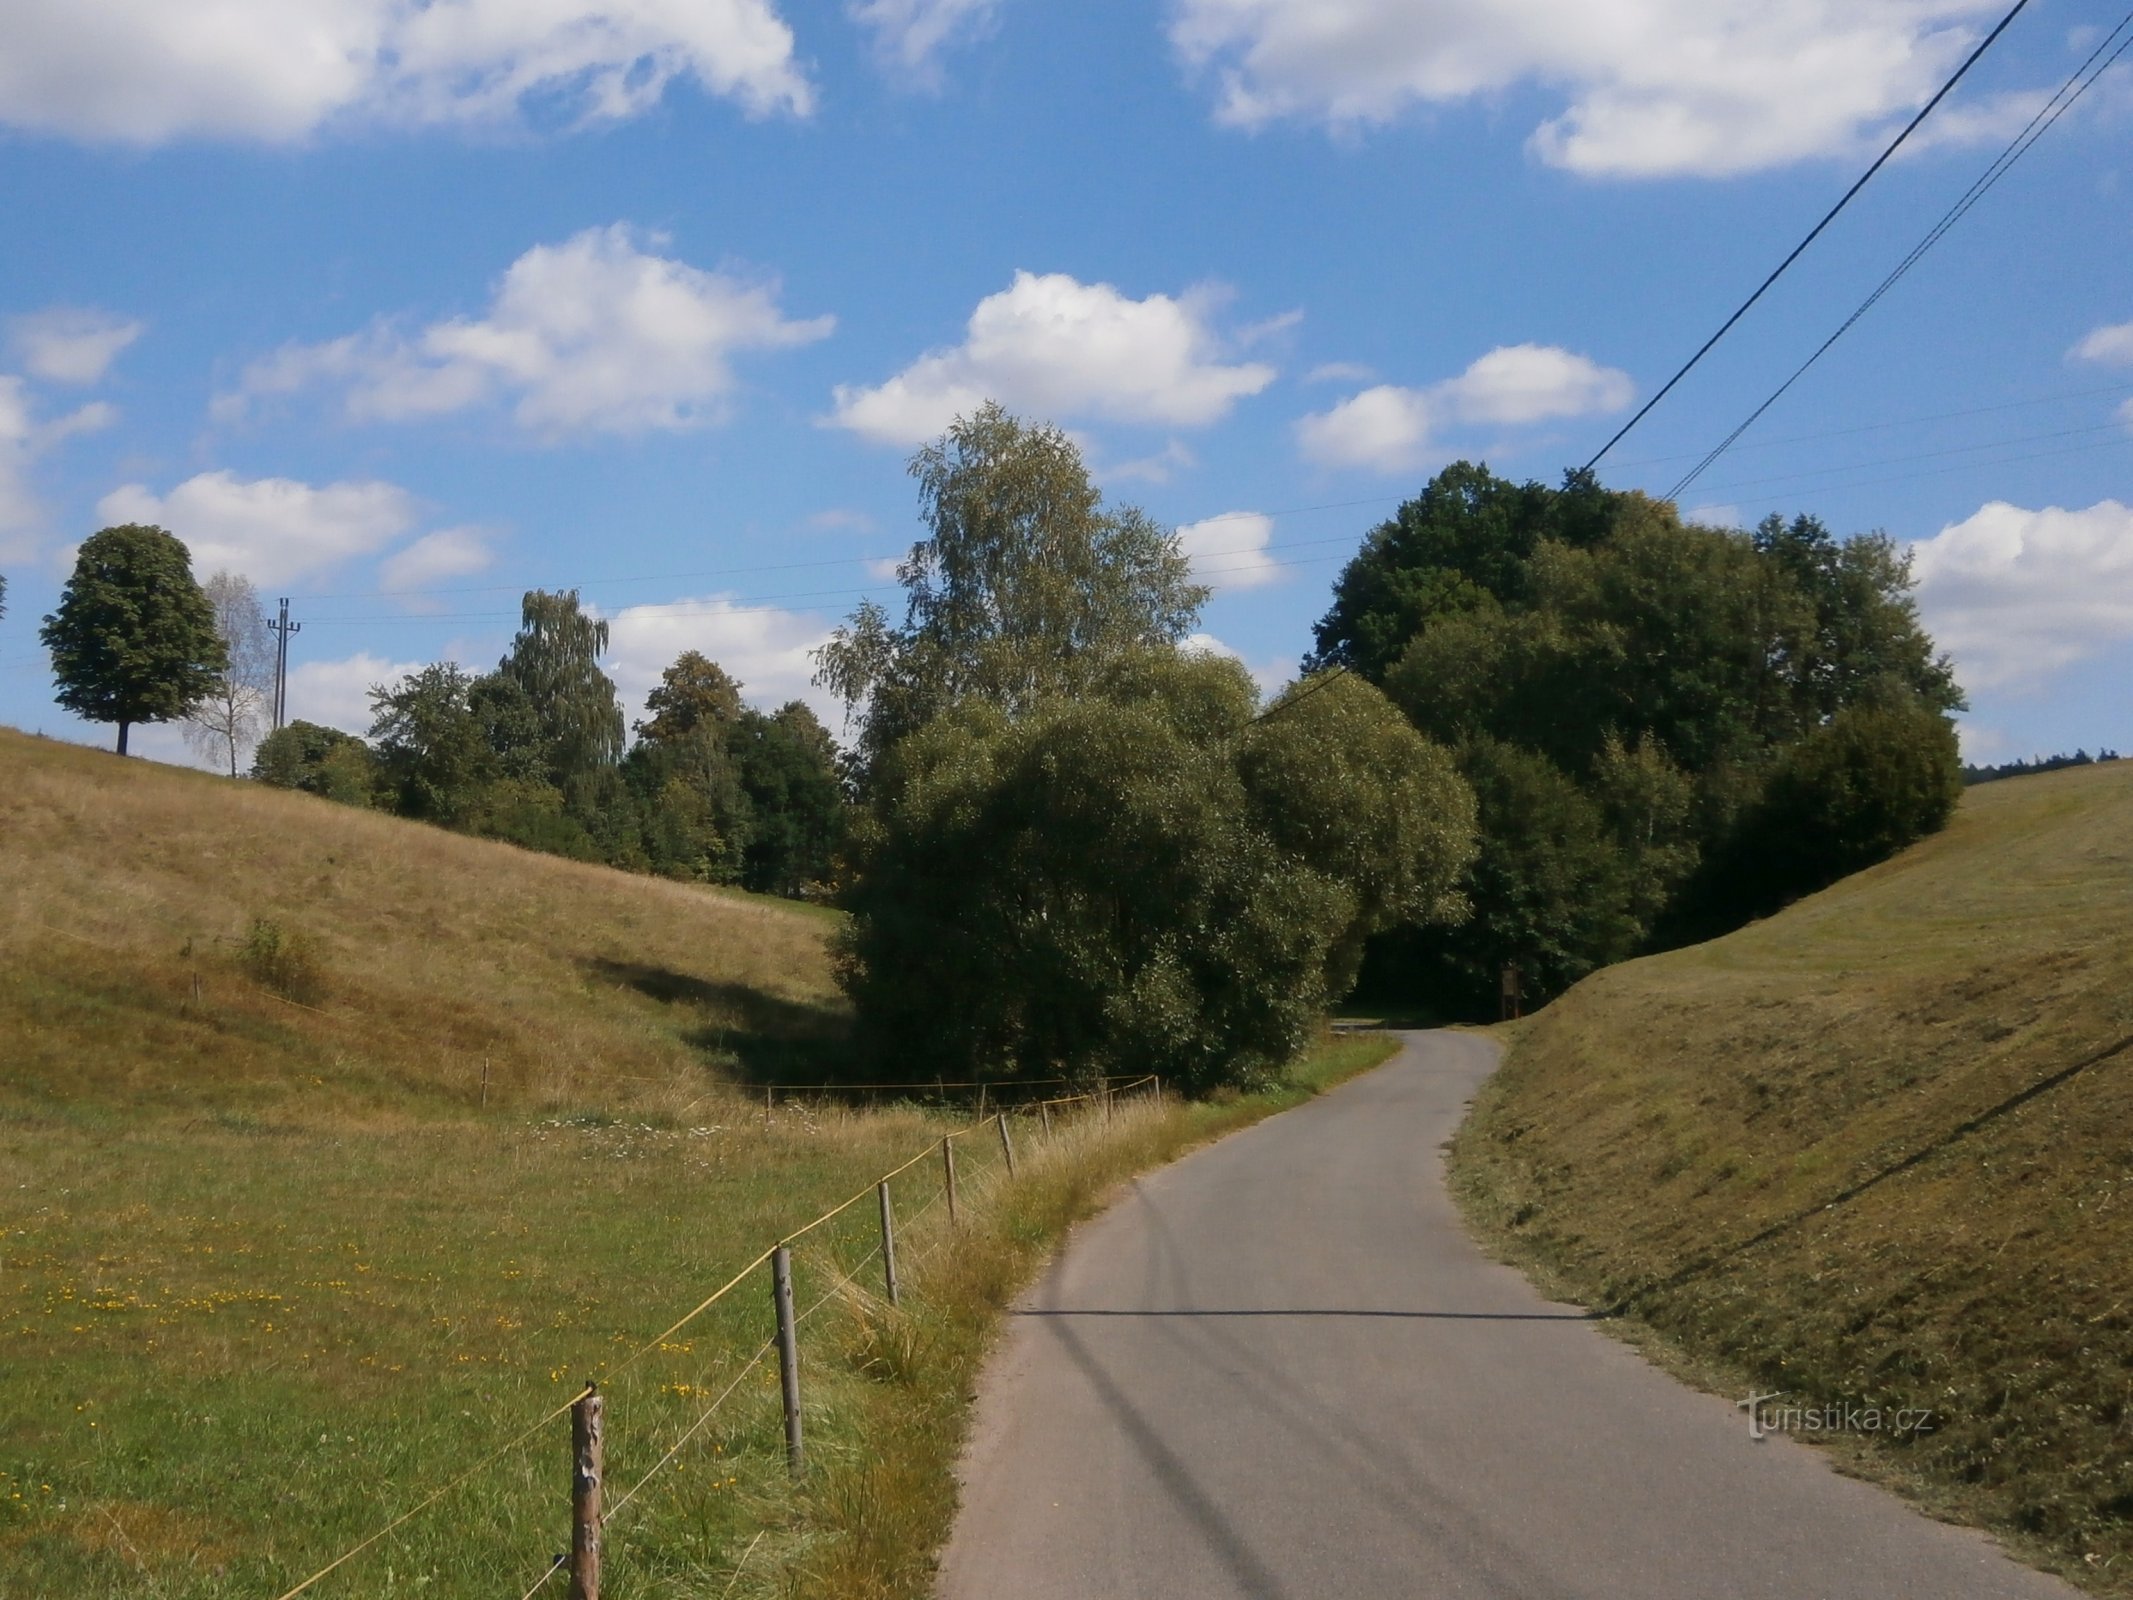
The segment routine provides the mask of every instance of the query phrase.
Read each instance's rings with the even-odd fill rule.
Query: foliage
[[[1785,751],[1760,798],[1741,818],[1718,861],[1725,904],[1762,914],[1888,857],[1945,825],[1963,788],[1956,736],[1949,721],[1911,701],[1849,706]]]
[[[225,655],[225,664],[206,693],[187,712],[183,728],[187,741],[199,754],[227,763],[229,777],[237,777],[241,755],[257,744],[274,687],[276,660],[274,640],[254,586],[243,576],[224,571],[214,574],[203,587]]]
[[[427,666],[403,678],[397,686],[374,685],[370,696],[374,718],[370,732],[378,762],[381,786],[400,815],[447,823],[457,822],[467,814],[477,789],[498,773],[498,761],[471,695],[476,681],[454,662]]]
[[[254,918],[238,952],[238,963],[250,977],[283,998],[311,1005],[324,996],[324,971],[313,943],[301,932],[268,918]]]
[[[1529,994],[1543,999],[1583,972],[1659,941],[1724,929],[1766,905],[1776,861],[1746,851],[1748,818],[1792,750],[1862,706],[1915,712],[1953,739],[1946,715],[1964,704],[1948,665],[1918,625],[1909,561],[1880,533],[1839,542],[1813,517],[1769,518],[1752,534],[1682,523],[1671,505],[1573,476],[1562,489],[1510,484],[1464,462],[1448,469],[1371,536],[1337,582],[1334,606],[1320,626],[1317,657],[1378,681],[1425,734],[1455,748],[1481,799],[1485,845],[1468,888],[1476,913],[1472,940],[1404,937],[1369,963],[1373,984],[1397,970],[1395,989],[1486,1011],[1497,989],[1490,961],[1522,966]],[[1865,805],[1831,804],[1822,820],[1855,833],[1823,850],[1824,861],[1870,862],[1908,832]],[[1796,860],[1784,882],[1803,883],[1825,869]]]
[[[1190,565],[1174,537],[1135,507],[1106,511],[1073,442],[1057,427],[1026,424],[989,402],[913,456],[910,465],[930,537],[915,544],[897,574],[906,594],[906,620],[894,626],[882,608],[867,601],[818,653],[818,679],[864,719],[857,753],[869,772],[899,740],[965,701],[980,699],[1017,713],[1045,697],[1080,693],[1118,656],[1179,641],[1191,631],[1208,590],[1191,582]]]
[[[352,805],[371,805],[377,772],[370,750],[364,741],[340,730],[298,719],[268,734],[255,749],[252,778],[275,787],[301,790]]]
[[[772,716],[744,710],[729,737],[749,813],[741,882],[752,891],[796,897],[829,880],[847,829],[846,802],[831,736],[804,702],[790,701]]]
[[[51,653],[59,704],[88,720],[117,724],[117,752],[125,754],[131,725],[179,719],[209,691],[229,663],[209,602],[192,576],[190,554],[182,542],[161,527],[127,524],[102,529],[84,542],[55,612],[45,616],[39,637]]]
[[[1100,694],[1039,699],[1012,716],[998,704],[973,700],[909,735],[886,758],[858,836],[841,971],[877,1071],[979,1078],[1051,1077],[1148,1070],[1191,1090],[1262,1078],[1293,1056],[1349,967],[1358,933],[1395,911],[1446,914],[1471,838],[1458,822],[1467,800],[1451,769],[1360,682],[1336,694],[1299,693],[1267,722],[1251,723],[1255,692],[1233,661],[1154,653],[1117,667]]]
[[[661,680],[645,697],[650,719],[636,723],[636,732],[649,744],[671,744],[689,736],[702,727],[735,724],[742,715],[741,686],[716,663],[694,650],[687,650],[662,673]]]
[[[575,590],[556,593],[534,590],[522,596],[522,625],[496,674],[521,690],[532,716],[550,782],[566,791],[577,779],[620,760],[624,750],[624,719],[614,685],[597,664],[609,641],[609,624],[584,613]]]

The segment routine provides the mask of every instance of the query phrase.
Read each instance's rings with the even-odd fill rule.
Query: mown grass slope
[[[1009,1183],[994,1128],[961,1140],[961,1225],[948,1226],[936,1142],[972,1126],[967,1110],[785,1098],[768,1117],[753,1082],[818,1074],[848,1025],[829,976],[829,913],[621,875],[284,794],[0,731],[0,1572],[0,1600],[85,1595],[185,1600],[272,1600],[597,1378],[606,1400],[610,1506],[678,1447],[608,1529],[610,1600],[791,1594],[921,1596],[954,1508],[953,1460],[997,1311],[1061,1233],[1122,1177],[1384,1058],[1385,1040],[1331,1042],[1299,1067],[1294,1087],[1222,1103],[1060,1113],[1051,1138],[1023,1120],[1020,1177]],[[488,1597],[524,1593],[567,1539],[568,1422],[556,1420],[305,1594]],[[669,1338],[659,1334],[774,1241],[856,1193],[861,1202],[795,1247],[811,1470],[801,1486],[787,1481],[774,1366],[751,1366],[772,1326],[765,1270]],[[871,1182],[924,1151],[891,1187],[902,1222],[903,1308],[882,1301]],[[312,952],[285,996],[242,953],[260,919]]]
[[[1903,1486],[1937,1512],[1988,1527],[2025,1554],[2109,1595],[2133,1594],[2133,763],[1996,783],[1970,790],[1949,829],[1893,860],[1723,939],[1600,972],[1509,1033],[1507,1058],[1455,1142],[1453,1176],[1472,1219],[1511,1256],[1584,1303],[1616,1309],[1661,1352],[1722,1392],[1781,1391],[1791,1403],[1930,1408],[1933,1431],[1900,1439],[1883,1432],[1839,1441],[1846,1464]]]

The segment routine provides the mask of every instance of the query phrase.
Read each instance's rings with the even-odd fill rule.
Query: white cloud
[[[442,124],[502,120],[532,106],[581,125],[627,118],[656,105],[671,82],[685,78],[757,115],[809,112],[813,92],[794,60],[793,35],[769,0],[270,0],[218,0],[208,5],[152,0],[13,0],[7,11],[8,48],[0,54],[0,123],[82,138],[148,145],[191,135],[293,142],[333,123]]]
[[[788,322],[778,309],[776,285],[705,270],[647,251],[626,224],[584,230],[560,245],[532,247],[511,265],[496,288],[486,317],[440,321],[409,337],[387,325],[317,345],[291,345],[246,369],[237,392],[217,399],[216,415],[234,421],[255,397],[292,393],[321,383],[345,386],[347,411],[355,419],[400,421],[448,413],[514,396],[513,417],[522,428],[547,439],[575,433],[682,429],[721,419],[736,384],[730,361],[739,352],[786,348],[828,336],[833,317]]]
[[[415,503],[405,490],[381,481],[343,482],[317,487],[286,478],[245,480],[225,470],[195,475],[160,497],[141,484],[123,485],[98,502],[98,513],[109,523],[147,523],[165,527],[189,546],[196,571],[203,576],[226,568],[266,587],[329,570],[349,558],[379,551],[405,534],[415,522]]]
[[[1160,451],[1112,465],[1092,464],[1092,474],[1106,482],[1136,480],[1160,485],[1170,482],[1177,473],[1198,467],[1198,457],[1181,441],[1173,439]],[[1084,447],[1085,458],[1092,453]]]
[[[2033,687],[2061,669],[2133,636],[2133,508],[2111,499],[2084,509],[2026,509],[2003,502],[1989,502],[1973,515],[1912,546],[1921,613],[1930,632],[1956,659],[1959,680],[1972,689]]]
[[[1192,563],[1195,578],[1218,591],[1261,587],[1281,580],[1286,571],[1268,550],[1274,529],[1273,518],[1261,513],[1234,510],[1176,528],[1181,547]]]
[[[115,407],[96,401],[50,421],[40,421],[28,386],[19,375],[0,374],[0,557],[12,561],[35,555],[35,535],[43,526],[44,512],[31,483],[32,468],[40,457],[66,438],[108,426],[118,416]]]
[[[29,373],[53,382],[82,385],[99,381],[118,354],[141,335],[143,323],[89,308],[55,307],[8,320],[9,339]]]
[[[437,530],[411,543],[384,561],[379,568],[380,581],[388,591],[408,594],[446,580],[481,573],[493,563],[494,553],[483,530],[473,527],[456,527]]]
[[[1437,449],[1437,432],[1449,425],[1523,426],[1544,421],[1603,414],[1626,406],[1635,391],[1628,375],[1561,348],[1528,343],[1491,350],[1456,377],[1424,389],[1378,384],[1323,412],[1308,415],[1297,423],[1298,441],[1307,458],[1325,466],[1367,468],[1387,473],[1411,472],[1428,462]]]
[[[2133,365],[2133,321],[2121,324],[2100,326],[2092,330],[2072,348],[2070,356],[2075,359],[2118,365]]]
[[[1222,419],[1239,399],[1259,393],[1274,380],[1275,369],[1260,363],[1224,364],[1224,345],[1210,323],[1216,294],[1205,289],[1133,300],[1107,283],[1084,284],[1069,275],[1017,272],[1010,287],[981,301],[971,315],[963,344],[929,353],[878,387],[836,386],[833,422],[870,438],[899,445],[919,444],[990,399],[1055,422],[1070,418],[1198,428]]]
[[[1311,369],[1304,380],[1309,383],[1344,382],[1361,382],[1369,380],[1376,376],[1374,369],[1362,363],[1338,361],[1321,364]]]
[[[1705,527],[1739,530],[1748,526],[1739,506],[1724,503],[1700,505],[1681,512],[1681,521]]]
[[[939,55],[948,47],[983,35],[994,23],[998,0],[858,0],[849,8],[852,17],[872,34],[877,55],[890,70],[917,87],[934,88],[940,83]]]
[[[640,716],[643,699],[662,673],[684,651],[695,649],[718,663],[742,684],[745,700],[766,711],[795,698],[808,702],[833,730],[842,721],[843,707],[833,696],[813,686],[811,652],[829,638],[833,625],[820,616],[748,603],[731,595],[716,596],[625,608],[612,616],[607,670],[616,681],[633,721]]]
[[[1218,120],[1247,129],[1290,117],[1349,128],[1386,122],[1417,106],[1450,105],[1533,84],[1561,95],[1564,109],[1534,129],[1529,146],[1545,162],[1583,173],[1628,176],[1686,173],[1717,176],[1766,169],[1813,157],[1843,155],[1922,103],[1979,35],[1977,24],[1999,0],[1441,0],[1174,0],[1170,37],[1188,66],[1213,73],[1219,85]]]
[[[366,735],[373,719],[369,696],[372,686],[390,686],[429,664],[423,661],[396,662],[366,651],[334,660],[291,660],[288,688],[288,718],[313,722],[362,736]],[[292,641],[292,658],[298,648]]]
[[[864,533],[876,531],[879,525],[876,519],[867,512],[851,508],[833,507],[814,513],[806,519],[806,527],[826,531],[854,531]]]

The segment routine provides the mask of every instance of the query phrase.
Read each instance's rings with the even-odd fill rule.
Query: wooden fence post
[[[587,1392],[572,1405],[572,1533],[569,1600],[598,1600],[600,1587],[604,1437],[602,1396],[590,1385]]]
[[[884,1180],[877,1184],[877,1193],[887,1296],[892,1306],[900,1305],[900,1290],[896,1261],[894,1225],[890,1192],[888,1182]]]
[[[1012,1179],[1016,1174],[1016,1155],[1008,1122],[1007,1113],[1003,1111],[997,1115],[998,1130],[1008,1175]]]
[[[953,1146],[951,1137],[944,1136],[941,1143],[944,1166],[946,1200],[950,1222],[953,1226],[957,1219],[957,1181]]]
[[[777,1341],[789,1472],[796,1479],[803,1474],[804,1455],[800,1397],[796,1324],[790,1270],[790,1251],[780,1244],[772,1256],[774,1298],[777,1327]]]
[[[1052,1131],[1050,1105],[1048,1101],[1041,1101],[1039,1106],[1042,1130],[1045,1137],[1048,1141]]]

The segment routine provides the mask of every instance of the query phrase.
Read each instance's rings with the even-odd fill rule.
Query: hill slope
[[[777,901],[616,873],[278,791],[0,731],[0,1093],[0,1105],[214,1108],[306,1117],[433,1111],[478,1102],[486,1062],[491,1105],[679,1107],[738,1066],[778,1073],[843,1028],[825,946],[830,914]],[[278,995],[244,954],[259,919],[312,953]]]
[[[1455,1141],[1454,1172],[1469,1214],[1511,1256],[1586,1303],[1617,1308],[1679,1363],[1721,1392],[1778,1391],[1792,1404],[1930,1408],[1932,1432],[1840,1440],[1846,1463],[1904,1486],[1938,1511],[1990,1527],[2030,1555],[2108,1594],[2133,1594],[2133,914],[2133,765],[2074,771],[1971,789],[1948,830],[1891,861],[1724,939],[1601,972],[1513,1031],[1508,1059]]]

